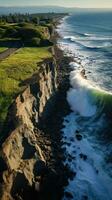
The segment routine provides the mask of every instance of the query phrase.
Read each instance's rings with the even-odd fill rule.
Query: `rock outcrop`
[[[36,73],[30,78],[22,83],[25,87],[24,91],[19,94],[16,99],[11,106],[8,113],[6,131],[0,154],[0,200],[25,199],[31,199],[33,193],[33,199],[42,199],[40,194],[42,191],[44,175],[49,171],[47,164],[50,156],[52,156],[52,152],[49,138],[39,129],[39,122],[44,119],[48,116],[53,105],[54,99],[57,89],[57,67],[55,59],[51,58],[52,59],[47,59],[42,63],[40,68],[37,74]],[[44,123],[41,124],[44,126]]]
[[[65,159],[65,151],[62,147],[62,136],[61,132],[63,121],[63,117],[70,113],[70,109],[66,97],[66,93],[70,86],[69,83],[69,63],[71,59],[63,56],[63,52],[54,46],[52,49],[52,58],[44,60],[40,65],[40,69],[30,78],[22,82],[21,85],[25,89],[16,98],[12,105],[10,106],[6,122],[4,128],[4,133],[1,138],[0,143],[2,147],[0,153],[0,200],[31,200],[33,197],[33,200],[61,200],[64,193],[64,188],[68,183],[68,178],[72,179],[74,175],[68,168],[68,165],[64,166],[63,162]]]

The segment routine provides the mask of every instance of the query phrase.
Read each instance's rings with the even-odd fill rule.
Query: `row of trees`
[[[62,15],[66,15],[63,13],[59,13],[61,14],[55,13],[49,13],[33,14],[25,13],[27,14],[14,13],[16,14],[2,15],[0,15],[0,22],[3,23],[15,23],[28,22],[32,23],[41,24],[44,22],[45,23],[52,23],[58,18],[64,16]]]
[[[39,19],[40,21],[39,17],[33,17],[30,15],[26,13],[27,14],[15,14],[11,15],[13,14],[5,15],[1,15],[0,18],[0,22],[3,23],[15,23],[28,22],[32,22],[40,24],[39,23]]]
[[[19,14],[15,13],[15,14],[4,15],[0,15],[0,23],[15,23],[28,22],[33,23],[40,24],[44,22],[45,23],[51,23],[53,19],[51,16],[51,14],[27,14],[29,13],[23,14]]]

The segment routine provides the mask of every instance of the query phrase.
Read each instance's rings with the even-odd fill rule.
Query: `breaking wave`
[[[95,38],[97,37],[92,37],[88,39],[84,40],[86,39],[83,40],[82,38],[73,36],[66,36],[65,35],[64,40],[69,40],[67,41],[73,42],[77,44],[78,44],[78,45],[91,50],[91,49],[93,50],[103,48],[107,48],[112,47],[112,42],[108,39],[110,38],[97,38],[99,37]],[[92,44],[90,43],[94,41],[92,40],[97,41],[97,44],[99,41],[99,45]],[[88,43],[90,44],[85,44]]]
[[[91,83],[86,79],[82,76],[80,72],[72,71],[70,74],[70,82],[72,87],[67,93],[67,99],[70,105],[72,110],[85,117],[89,117],[99,113],[99,112],[106,111],[108,106],[112,101],[112,95],[111,91],[110,93],[106,91],[100,89],[100,88],[92,86],[92,83]]]

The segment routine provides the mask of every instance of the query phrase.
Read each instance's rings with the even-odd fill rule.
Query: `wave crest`
[[[91,90],[92,88],[88,85],[87,81],[81,77],[81,75],[77,73],[75,76],[76,71],[75,73],[73,70],[73,73],[72,71],[70,75],[70,79],[72,87],[72,89],[71,87],[67,94],[67,99],[70,105],[72,110],[78,113],[82,116],[89,117],[95,115],[97,108],[97,106],[92,101],[91,97],[92,93],[90,96]]]
[[[73,111],[78,113],[79,114],[84,117],[90,117],[101,112],[103,111],[101,110],[107,110],[107,105],[111,105],[107,103],[109,102],[111,101],[112,103],[112,93],[107,92],[102,90],[99,88],[92,86],[92,84],[88,82],[88,80],[84,78],[83,77],[80,72],[72,71],[70,74],[70,81],[72,88],[71,87],[67,93],[67,100]]]

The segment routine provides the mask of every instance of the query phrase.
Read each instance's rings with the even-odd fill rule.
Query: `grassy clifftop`
[[[8,15],[0,16],[0,130],[2,128],[7,115],[8,109],[11,103],[19,92],[23,90],[22,82],[33,75],[34,73],[38,71],[39,63],[43,60],[52,56],[49,49],[53,44],[51,40],[51,36],[54,31],[54,26],[57,24],[58,20],[62,18],[65,14],[32,14],[34,15],[25,14],[23,15],[14,13],[16,14],[12,15],[12,14]],[[8,51],[13,49],[12,54]],[[9,56],[4,56],[5,54]]]
[[[44,26],[37,25],[32,23],[1,23],[0,26],[0,53],[3,53],[5,50],[10,49],[14,47],[18,48],[18,49],[15,53],[10,55],[9,57],[2,60],[0,60],[0,127],[2,126],[5,119],[7,115],[8,108],[16,95],[24,88],[20,86],[22,82],[23,81],[29,77],[38,70],[39,64],[43,60],[52,56],[49,50],[49,49],[52,44],[50,40],[50,31],[48,26],[47,28],[47,24]]]
[[[22,88],[20,85],[21,82],[29,77],[38,70],[39,64],[44,58],[47,58],[52,56],[48,50],[48,47],[42,47],[38,48],[34,47],[24,47],[26,48],[22,48],[15,53],[17,54],[12,55],[8,58],[0,62],[0,122],[2,122],[4,121],[7,114],[7,112],[8,108],[14,97]]]

